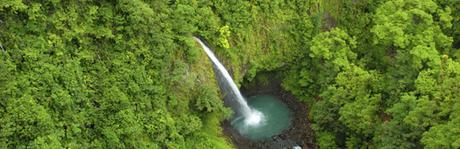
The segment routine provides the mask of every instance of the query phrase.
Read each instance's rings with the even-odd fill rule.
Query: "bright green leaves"
[[[42,148],[57,149],[61,149],[63,145],[60,143],[59,136],[55,135],[47,135],[49,136],[37,137],[34,141],[30,146],[32,148]],[[76,147],[78,146],[73,146]]]
[[[375,37],[374,41],[377,45],[387,47],[386,50],[395,50],[397,56],[391,55],[387,55],[391,57],[395,57],[398,64],[408,66],[400,66],[400,69],[407,69],[411,74],[410,69],[415,69],[415,71],[422,69],[424,64],[433,65],[439,63],[438,58],[439,53],[445,53],[450,47],[452,39],[444,34],[439,26],[435,17],[437,16],[438,8],[437,4],[432,1],[409,0],[407,1],[397,0],[385,2],[376,12],[375,17],[375,24],[372,29],[372,33],[374,33]]]
[[[335,28],[328,32],[324,32],[319,34],[312,39],[311,45],[307,54],[310,57],[304,57],[302,61],[308,62],[299,69],[294,77],[288,76],[288,79],[284,81],[284,86],[288,89],[294,88],[294,94],[307,94],[300,96],[309,98],[313,97],[317,100],[312,99],[308,100],[312,103],[312,108],[310,112],[311,118],[314,123],[313,128],[318,134],[319,143],[322,148],[332,147],[338,144],[344,144],[344,140],[337,141],[334,135],[339,134],[346,129],[350,129],[355,134],[359,134],[366,137],[360,138],[353,137],[350,133],[348,144],[358,145],[362,143],[363,138],[368,137],[374,132],[374,127],[379,121],[378,113],[381,102],[381,97],[378,84],[382,77],[377,73],[372,71],[370,72],[357,65],[357,55],[352,51],[356,50],[356,41],[341,29]],[[297,79],[296,85],[295,83],[287,81],[291,79]],[[303,87],[304,91],[296,90]]]
[[[142,27],[142,25],[151,23],[154,18],[156,18],[155,14],[152,8],[147,4],[139,0],[124,0],[119,3],[119,7],[128,14],[127,19],[131,24],[138,26],[134,28],[141,29],[146,27]]]
[[[0,123],[1,127],[0,142],[1,146],[8,146],[25,147],[26,143],[30,143],[21,141],[22,140],[34,140],[38,137],[45,137],[50,134],[55,133],[54,126],[54,121],[51,116],[47,111],[46,107],[43,106],[36,102],[32,96],[28,94],[24,94],[22,97],[15,99],[7,99],[5,105],[6,106],[4,110],[1,114]]]
[[[427,146],[424,147],[429,148],[459,148],[460,146],[460,102],[457,97],[457,101],[455,104],[453,109],[456,110],[450,116],[450,121],[446,123],[438,125],[431,127],[428,131],[423,134],[423,139],[422,137],[421,142]]]
[[[197,7],[192,4],[192,7],[191,5],[181,4],[177,4],[174,9],[173,14],[174,23],[172,24],[173,26],[174,31],[180,34],[188,34],[192,32],[196,32],[197,29],[195,25],[197,22],[197,20],[193,19],[195,18],[190,16],[196,16],[196,11],[194,7]]]
[[[202,128],[202,122],[200,118],[196,116],[185,116],[179,119],[180,121],[178,125],[177,125],[179,128],[179,132],[183,135],[189,135],[196,132],[197,131]]]
[[[460,65],[452,55],[459,52],[452,48],[452,41],[458,48],[459,30],[459,2],[441,0],[335,1],[315,1],[310,3],[320,11],[334,16],[308,16],[317,9],[311,5],[298,1],[188,1],[184,0],[166,1],[121,0],[117,2],[109,1],[66,1],[54,0],[37,2],[13,0],[0,0],[0,135],[0,148],[61,148],[147,148],[228,147],[220,136],[219,121],[230,112],[224,108],[206,56],[190,36],[197,35],[206,39],[238,81],[245,77],[252,79],[259,71],[286,70],[283,86],[311,105],[310,115],[318,144],[323,148],[359,147],[394,148],[459,148],[459,112]],[[320,27],[335,27],[321,33]]]
[[[440,64],[440,59],[439,52],[434,48],[436,47],[428,46],[420,46],[420,45],[415,47],[409,52],[413,57],[412,65],[416,68],[418,69],[422,69],[424,65],[425,64],[426,64],[430,67],[435,67]]]
[[[316,66],[319,71],[320,77],[324,77],[325,81],[332,79],[338,72],[342,70],[349,69],[351,64],[356,58],[356,54],[352,50],[355,46],[355,41],[350,37],[343,31],[339,29],[334,29],[329,32],[322,33],[313,38],[312,44],[309,55],[314,63],[319,66]]]
[[[215,97],[219,97],[217,93],[217,92],[208,86],[198,86],[195,92],[197,94],[196,96],[197,98],[194,105],[198,110],[208,112],[212,112],[216,110],[221,110],[222,107],[219,107],[224,104],[222,103],[221,99]]]
[[[406,94],[406,95],[401,96],[400,101],[392,106],[392,107],[386,110],[386,112],[392,116],[393,120],[394,121],[399,122],[403,121],[410,111],[416,106],[416,102],[417,98],[415,96]]]
[[[433,18],[431,14],[435,12],[437,8],[437,4],[431,1],[408,0],[410,1],[397,0],[393,0],[385,3],[377,9],[375,17],[375,21],[376,25],[373,27],[372,32],[376,35],[377,39],[376,38],[375,42],[380,43],[387,43],[389,44],[394,43],[394,45],[403,48],[416,45],[411,43],[411,38],[415,38],[414,36],[420,33],[423,33],[424,30],[434,30],[439,31],[439,28],[436,28],[433,23]],[[426,33],[423,34],[427,35]]]
[[[27,5],[26,5],[21,1],[23,0],[1,0],[0,3],[0,12],[6,11],[4,10],[10,8],[13,12],[18,11],[22,11],[26,9],[27,9]]]
[[[352,53],[352,49],[356,47],[356,42],[343,31],[339,29],[334,29],[329,32],[322,33],[313,38],[312,45],[310,49],[311,52],[309,56],[315,59],[323,59],[326,61],[332,61],[333,65],[338,66],[334,68],[336,69],[348,67],[348,66],[352,61],[356,59],[356,54]]]
[[[346,92],[351,93],[355,95],[363,95],[367,94],[368,90],[374,88],[380,80],[379,75],[375,72],[369,72],[357,66],[353,65],[349,67],[351,68],[346,70],[339,73],[336,78],[336,84],[341,88],[339,88],[342,92]]]
[[[369,73],[355,66],[351,68],[351,72],[344,71],[338,75],[336,81],[338,88],[337,88],[335,97],[323,97],[332,100],[336,103],[342,103],[343,105],[339,112],[340,116],[339,120],[345,123],[344,124],[350,128],[355,131],[363,134],[368,135],[373,133],[373,127],[379,120],[378,115],[381,99],[381,95],[369,93],[369,89],[375,92],[379,90],[375,88],[375,84],[379,83],[378,76],[375,74]]]
[[[331,142],[335,142],[336,138],[334,134],[325,132],[326,133],[320,133],[316,136],[318,136],[317,141],[318,145],[322,148],[333,149],[333,148],[337,148],[337,145]]]
[[[446,124],[434,126],[427,132],[423,134],[422,143],[426,145],[425,147],[428,148],[432,149],[443,148],[459,148],[460,146],[460,129],[459,124],[460,126],[460,122],[458,119],[455,121],[453,121]]]
[[[38,3],[32,3],[27,10],[27,13],[29,17],[28,19],[30,20],[34,20],[41,19],[37,21],[42,21],[45,16],[42,11],[41,9],[42,5]]]
[[[414,133],[409,139],[420,141],[428,148],[455,148],[455,140],[450,136],[457,136],[456,129],[452,124],[458,123],[456,111],[458,104],[459,98],[457,89],[460,88],[459,80],[460,72],[459,64],[453,61],[446,56],[443,56],[441,62],[431,67],[433,68],[421,71],[415,82],[415,90],[401,97],[400,101],[387,110],[393,118],[392,123],[399,123],[406,129],[412,130]],[[448,135],[439,132],[442,131],[446,131],[448,125],[451,129]],[[395,139],[399,137],[393,136]]]
[[[323,17],[326,22],[324,26],[337,26],[336,28],[319,34],[310,41],[303,43],[304,48],[300,48],[305,56],[296,59],[297,64],[291,69],[283,83],[284,87],[311,105],[310,115],[320,148],[332,147],[367,148],[417,148],[421,147],[436,148],[458,148],[458,139],[449,136],[458,136],[457,125],[457,116],[454,112],[458,101],[459,77],[460,68],[458,63],[451,59],[453,38],[448,35],[455,35],[455,23],[458,3],[449,1],[415,0],[390,0],[388,1],[356,2],[338,2],[338,8],[327,8],[329,1],[323,1],[315,1],[318,7],[326,9],[326,14],[333,14],[333,18]],[[346,11],[341,15],[336,15],[340,9]],[[450,131],[446,136],[440,131]]]
[[[0,62],[1,60],[0,67],[0,96],[1,102],[0,100],[0,105],[4,105],[6,103],[2,103],[6,100],[3,99],[7,99],[11,97],[11,94],[13,94],[15,89],[15,82],[11,82],[10,80],[15,80],[16,77],[15,77],[16,65],[9,59],[9,55],[5,52],[7,51],[4,51],[0,52]],[[1,50],[2,47],[0,47]]]
[[[218,95],[217,88],[212,81],[199,82],[195,80],[198,75],[206,75],[204,80],[210,80],[212,69],[206,71],[195,70],[201,51],[190,37],[196,30],[197,18],[195,13],[197,5],[185,2],[175,5],[165,1],[147,3],[143,1],[122,1],[118,2],[98,1],[61,2],[57,1],[39,3],[15,1],[0,2],[0,25],[1,39],[0,58],[0,133],[0,146],[14,148],[28,147],[49,148],[63,147],[72,148],[159,148],[164,147],[183,148],[185,141],[196,136],[204,126],[201,118],[211,113],[222,112],[224,107]],[[206,86],[198,93],[193,92],[201,85]],[[220,132],[216,131],[209,135],[217,137]],[[217,123],[211,127],[218,127]]]
[[[404,122],[417,128],[422,128],[434,125],[438,121],[440,121],[434,115],[437,108],[437,106],[436,102],[431,100],[426,96],[423,96],[416,100],[416,104],[414,108],[410,111],[406,117],[405,116]]]
[[[393,0],[384,3],[377,10],[375,16],[375,24],[370,31],[375,35],[374,42],[376,46],[383,47],[388,58],[386,63],[388,72],[385,73],[392,81],[398,79],[401,84],[399,89],[405,92],[390,108],[386,110],[393,118],[390,123],[385,125],[394,127],[393,124],[400,124],[403,130],[410,130],[415,132],[404,140],[408,141],[413,140],[420,141],[422,132],[426,131],[430,128],[445,123],[446,117],[449,117],[455,101],[459,97],[451,92],[458,86],[458,78],[457,73],[460,69],[456,68],[456,64],[445,55],[440,54],[448,54],[453,40],[443,30],[451,26],[450,8],[443,7],[441,3],[436,3],[432,1],[408,0],[409,1]],[[393,137],[393,139],[400,139],[402,138],[393,134],[381,136],[382,137]],[[429,141],[424,141],[424,145],[430,146]],[[389,138],[387,145],[393,141]],[[374,140],[382,140],[374,137]]]
[[[334,111],[327,110],[327,113],[336,113],[336,118],[331,117],[332,119],[327,120],[329,124],[337,123],[333,125],[343,125],[349,128],[354,132],[366,136],[368,136],[372,134],[374,130],[374,126],[380,121],[378,115],[381,102],[381,95],[372,93],[370,91],[378,92],[378,88],[376,85],[379,80],[379,76],[374,72],[368,72],[356,66],[352,65],[350,69],[345,70],[337,75],[335,83],[322,92],[321,96],[322,100],[328,100],[329,102],[320,101],[313,106],[312,113],[313,119],[315,123],[324,123],[326,119],[320,118],[326,115],[319,114],[323,109],[316,109],[317,105],[321,105],[327,103],[334,105],[332,109],[338,109]],[[335,126],[330,126],[324,125],[321,127],[337,127]],[[338,119],[341,123],[333,122]]]
[[[308,51],[304,51],[309,55],[300,61],[305,61],[301,63],[302,67],[297,70],[296,76],[292,76],[298,78],[295,84],[301,87],[310,87],[310,85],[320,85],[316,88],[326,88],[328,84],[332,82],[339,71],[347,69],[350,69],[350,65],[356,60],[356,54],[352,50],[355,46],[355,41],[350,37],[343,31],[339,29],[333,29],[332,31],[319,34],[313,38],[310,49]],[[309,64],[304,62],[309,62]]]
[[[460,97],[457,90],[460,88],[460,64],[451,60],[444,56],[441,64],[433,69],[421,72],[416,82],[417,92],[422,95],[417,102],[417,106],[408,115],[405,120],[408,123],[416,127],[429,128],[427,127],[432,126],[428,131],[423,134],[423,138],[421,140],[424,145],[429,148],[458,148],[460,145],[460,140],[457,139],[460,134],[460,129],[456,126],[460,125],[458,107],[460,101]]]
[[[230,36],[231,35],[230,28],[228,25],[226,25],[222,26],[219,30],[219,35],[218,42],[219,46],[220,46],[227,49],[230,48],[230,43],[229,45],[228,39]]]

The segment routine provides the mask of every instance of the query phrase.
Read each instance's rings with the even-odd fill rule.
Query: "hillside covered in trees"
[[[282,86],[309,107],[308,118],[311,122],[316,144],[320,148],[460,148],[460,1],[454,0],[239,0],[82,0],[78,1],[52,0],[0,0],[0,148],[235,148],[221,131],[220,122],[234,113],[225,106],[211,64],[206,55],[192,37],[198,36],[207,41],[219,58],[231,73],[237,84],[253,80],[259,72],[282,72]]]

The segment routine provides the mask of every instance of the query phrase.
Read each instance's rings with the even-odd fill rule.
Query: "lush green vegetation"
[[[460,64],[458,60],[458,49],[453,48],[453,43],[458,43],[458,1],[404,0],[382,0],[384,1],[341,2],[337,8],[322,10],[336,12],[333,18],[325,21],[337,23],[337,27],[315,35],[310,41],[309,48],[305,49],[299,63],[293,63],[289,74],[285,80],[284,86],[311,105],[310,119],[313,120],[317,143],[323,148],[345,147],[350,148],[460,148],[460,93]]]
[[[191,37],[196,34],[207,40],[238,82],[253,79],[259,71],[283,71],[283,87],[310,106],[310,116],[318,145],[322,148],[419,148],[460,148],[460,28],[460,2],[453,0],[359,0],[350,1],[330,0],[254,0],[250,1],[192,0],[180,0],[172,1],[160,0],[72,1],[46,0],[38,1],[2,0],[0,7],[0,148],[232,148],[221,132],[219,122],[230,115],[231,111],[224,107],[213,75],[212,66],[201,49]]]

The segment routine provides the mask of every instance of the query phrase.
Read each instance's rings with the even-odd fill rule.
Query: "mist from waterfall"
[[[262,120],[263,116],[259,111],[250,108],[247,102],[240,92],[237,86],[234,82],[232,78],[226,69],[219,61],[209,47],[205,44],[198,37],[192,37],[198,42],[199,42],[205,52],[208,56],[211,61],[212,61],[217,78],[220,79],[219,81],[222,91],[228,99],[230,107],[234,110],[235,113],[241,116],[245,119],[245,123],[249,125],[257,125]]]

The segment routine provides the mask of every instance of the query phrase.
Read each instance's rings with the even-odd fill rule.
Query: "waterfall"
[[[219,80],[219,84],[223,93],[225,94],[226,98],[228,98],[230,107],[235,111],[235,113],[241,116],[245,119],[246,124],[253,125],[257,124],[261,121],[262,117],[261,113],[249,107],[245,99],[240,92],[237,86],[228,72],[225,68],[219,61],[209,47],[204,44],[198,37],[192,37],[200,44],[207,55],[212,62],[214,67],[215,73]]]

